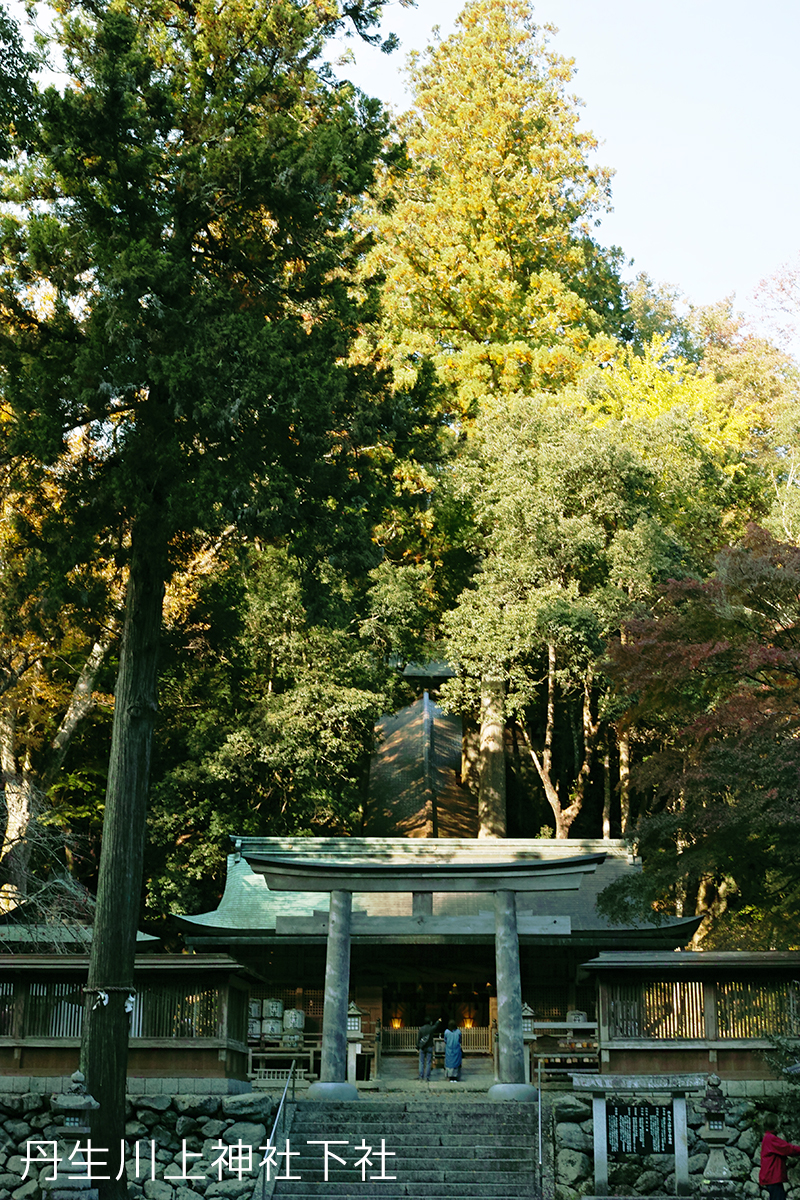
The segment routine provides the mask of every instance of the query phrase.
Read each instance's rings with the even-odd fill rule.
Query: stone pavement
[[[451,1082],[446,1079],[443,1068],[433,1067],[429,1084],[418,1080],[418,1058],[416,1054],[398,1054],[381,1057],[380,1078],[373,1082],[378,1086],[359,1089],[366,1099],[370,1094],[407,1093],[421,1098],[425,1096],[455,1096],[473,1093],[485,1094],[495,1081],[492,1056],[486,1055],[466,1055],[463,1062],[460,1082]]]

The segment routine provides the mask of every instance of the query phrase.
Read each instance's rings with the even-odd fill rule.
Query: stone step
[[[412,1135],[423,1134],[427,1131],[448,1137],[466,1136],[471,1140],[484,1137],[492,1138],[499,1135],[514,1137],[531,1136],[535,1127],[508,1122],[474,1124],[468,1121],[444,1124],[432,1119],[424,1121],[399,1121],[368,1123],[357,1121],[344,1122],[340,1121],[294,1124],[292,1129],[304,1137],[333,1138],[363,1131],[373,1137],[408,1134]]]
[[[437,1159],[432,1163],[407,1165],[386,1160],[385,1176],[396,1176],[399,1183],[446,1183],[515,1182],[511,1176],[524,1177],[525,1173],[533,1171],[536,1165],[533,1158],[525,1159],[502,1159],[498,1162],[467,1169],[460,1163],[442,1163]],[[291,1174],[298,1175],[303,1183],[334,1183],[353,1184],[354,1178],[361,1183],[361,1168],[352,1161],[349,1166],[329,1166],[326,1182],[324,1171],[317,1159],[312,1162],[302,1163],[295,1159],[291,1166]],[[368,1166],[366,1183],[382,1174],[381,1165],[376,1158],[372,1166]]]
[[[418,1123],[425,1124],[434,1121],[441,1125],[455,1126],[469,1123],[470,1127],[479,1127],[484,1125],[501,1126],[528,1126],[536,1123],[536,1110],[531,1115],[509,1112],[499,1106],[492,1112],[481,1111],[474,1112],[461,1106],[445,1109],[432,1106],[430,1110],[384,1112],[376,1114],[357,1109],[350,1113],[318,1113],[314,1114],[300,1113],[294,1118],[296,1126],[336,1125],[357,1123],[372,1126],[384,1123],[407,1124]]]
[[[501,1143],[497,1140],[482,1145],[445,1147],[436,1144],[435,1148],[439,1157],[450,1157],[462,1162],[500,1162],[504,1160],[526,1161],[535,1155],[535,1144],[528,1139],[525,1144],[514,1146]],[[386,1152],[394,1151],[396,1158],[391,1160],[411,1163],[431,1157],[431,1141],[429,1137],[419,1140],[419,1144],[410,1146],[405,1141],[401,1144],[385,1141]],[[323,1152],[322,1147],[306,1148],[306,1143],[294,1133],[289,1140],[291,1153],[299,1152],[301,1157],[292,1161],[303,1161],[308,1157],[312,1157],[312,1149],[320,1156]],[[361,1137],[352,1137],[348,1146],[336,1150],[341,1156],[353,1155],[356,1148],[361,1145]],[[372,1146],[374,1151],[380,1150],[380,1138],[371,1141],[366,1138],[366,1144]],[[285,1139],[277,1142],[277,1151],[282,1152],[285,1147]]]
[[[480,1137],[471,1136],[467,1134],[440,1134],[422,1131],[412,1134],[406,1131],[394,1132],[381,1131],[371,1134],[359,1129],[349,1130],[339,1130],[331,1133],[330,1137],[318,1136],[306,1138],[302,1131],[293,1130],[289,1137],[291,1150],[302,1149],[307,1141],[327,1140],[332,1143],[338,1141],[347,1143],[352,1149],[363,1142],[377,1149],[383,1139],[387,1150],[423,1151],[432,1147],[453,1151],[470,1158],[484,1155],[497,1146],[503,1146],[523,1153],[534,1144],[533,1135],[504,1135],[498,1132]],[[284,1139],[278,1139],[278,1149],[283,1148]]]
[[[439,1092],[421,1099],[387,1100],[355,1100],[348,1104],[323,1103],[319,1100],[296,1099],[297,1114],[334,1114],[338,1112],[346,1116],[350,1112],[360,1112],[367,1117],[392,1115],[396,1112],[428,1112],[434,1109],[444,1114],[455,1114],[459,1111],[466,1110],[475,1115],[481,1113],[498,1115],[502,1112],[520,1112],[531,1108],[536,1109],[536,1105],[490,1102],[486,1099],[474,1100],[458,1097],[453,1092],[443,1092],[439,1100]]]
[[[374,1180],[361,1184],[360,1179],[343,1184],[313,1183],[305,1181],[278,1181],[273,1194],[275,1198],[310,1196],[322,1196],[337,1200],[354,1195],[363,1200],[369,1200],[373,1196],[387,1197],[385,1189],[407,1197],[419,1197],[423,1200],[430,1197],[460,1200],[530,1200],[534,1181],[530,1178],[513,1183],[509,1182],[497,1184],[481,1181],[473,1186],[455,1182],[415,1182],[387,1180],[384,1184]]]
[[[276,1179],[274,1200],[529,1200],[538,1195],[536,1137],[538,1111],[534,1106],[475,1102],[442,1104],[427,1096],[424,1100],[341,1104],[299,1102],[288,1135],[291,1149],[298,1152],[290,1170],[301,1178],[293,1180]],[[347,1142],[346,1146],[329,1145],[331,1152],[348,1160],[344,1166],[329,1157],[327,1182],[324,1178],[324,1147],[307,1142]],[[361,1144],[372,1147],[364,1181],[356,1162],[365,1152],[357,1150]],[[380,1158],[381,1141],[386,1157]]]
[[[363,1113],[359,1110],[351,1115],[335,1114],[303,1115],[295,1118],[295,1127],[337,1126],[358,1124],[367,1127],[374,1127],[384,1124],[411,1125],[416,1124],[427,1125],[433,1123],[445,1127],[455,1127],[467,1125],[471,1128],[495,1127],[533,1127],[536,1123],[536,1112],[530,1116],[515,1116],[502,1111],[491,1113],[473,1113],[460,1109],[452,1112],[436,1109],[423,1113],[386,1113],[375,1115]]]
[[[387,1155],[384,1169],[386,1174],[419,1181],[429,1178],[433,1180],[452,1179],[457,1175],[470,1179],[485,1178],[492,1174],[504,1177],[509,1174],[532,1170],[535,1164],[535,1157],[484,1160],[442,1159],[394,1160]],[[291,1173],[316,1182],[324,1180],[324,1165],[321,1157],[302,1157],[292,1160]],[[342,1166],[329,1159],[328,1177],[331,1182],[346,1183],[352,1180],[354,1175],[361,1176],[361,1168],[355,1165],[363,1155],[347,1158],[347,1166]],[[367,1176],[378,1174],[381,1170],[380,1157],[374,1156],[371,1167],[367,1165]],[[281,1162],[279,1174],[284,1174],[285,1168]]]
[[[369,1185],[362,1185],[336,1197],[336,1200],[409,1200],[409,1197],[418,1195],[423,1200],[427,1193],[411,1193],[404,1188],[400,1190],[387,1190],[395,1187],[389,1182],[377,1186],[374,1191]],[[505,1192],[490,1199],[494,1200],[530,1200],[540,1195],[533,1185],[529,1185],[522,1193],[517,1192],[511,1193]],[[456,1200],[483,1200],[483,1192],[465,1192],[462,1188],[446,1193],[436,1200],[448,1200],[449,1196]],[[324,1185],[311,1191],[292,1193],[292,1200],[318,1200],[325,1197]],[[275,1191],[275,1200],[280,1200],[281,1194]],[[653,1200],[667,1200],[662,1197],[654,1197]]]

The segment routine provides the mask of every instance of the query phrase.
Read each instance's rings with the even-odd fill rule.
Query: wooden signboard
[[[626,1104],[607,1101],[606,1106],[607,1143],[609,1155],[640,1154],[675,1154],[673,1110],[672,1105],[655,1104],[641,1101]]]

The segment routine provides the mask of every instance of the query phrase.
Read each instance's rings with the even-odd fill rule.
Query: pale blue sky
[[[537,22],[559,27],[553,46],[577,62],[573,91],[584,100],[583,122],[602,141],[598,159],[615,170],[612,211],[598,232],[602,242],[619,244],[639,269],[682,290],[693,303],[706,304],[733,293],[742,309],[759,281],[800,251],[798,123],[800,112],[800,2],[794,0],[576,0],[541,0],[535,10]],[[365,90],[400,108],[407,106],[401,69],[408,51],[425,47],[433,24],[450,33],[463,0],[419,0],[415,11],[390,3],[384,26],[400,34],[402,50],[389,57],[353,44],[358,65],[340,70]]]
[[[584,102],[583,122],[601,141],[597,159],[614,170],[612,211],[597,232],[604,244],[618,244],[634,262],[631,274],[642,271],[681,290],[693,303],[704,304],[735,294],[737,306],[746,311],[757,283],[787,262],[800,262],[798,118],[800,111],[800,0],[541,0],[534,9],[538,23],[558,26],[553,46],[577,62],[573,90]],[[389,0],[383,27],[399,34],[402,48],[389,57],[350,40],[357,64],[340,70],[365,90],[402,110],[407,105],[402,68],[409,50],[425,48],[434,24],[447,36],[463,6],[463,0],[418,0],[414,10]],[[7,7],[20,19],[21,0],[6,0]]]

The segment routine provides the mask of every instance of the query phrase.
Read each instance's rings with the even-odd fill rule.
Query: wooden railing
[[[409,1053],[416,1053],[419,1027],[407,1026],[400,1029],[384,1028],[382,1032],[382,1054]],[[483,1053],[488,1054],[492,1052],[491,1031],[489,1027],[461,1028],[463,1053]]]

